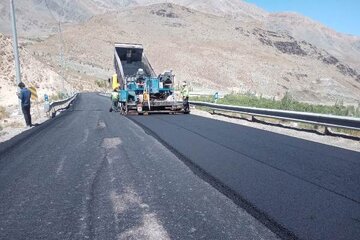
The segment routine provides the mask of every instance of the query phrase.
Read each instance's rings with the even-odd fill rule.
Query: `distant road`
[[[198,171],[212,184],[269,226],[275,231],[304,239],[360,239],[360,153],[252,128],[195,116],[177,115],[153,115],[145,117],[134,116],[129,118],[144,127],[151,134],[157,137],[195,169],[202,169]]]
[[[81,94],[72,108],[53,119],[16,137],[10,141],[0,144],[0,239],[176,239],[278,239],[275,234],[217,190],[197,176],[175,155],[126,117],[121,116],[117,113],[109,113],[110,100],[95,94]],[[151,116],[148,121],[156,120]]]

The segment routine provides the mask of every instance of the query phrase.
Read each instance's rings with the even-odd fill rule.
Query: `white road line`
[[[66,156],[62,156],[60,160],[59,164],[56,170],[56,174],[57,176],[61,173],[63,169],[64,163],[67,158]]]

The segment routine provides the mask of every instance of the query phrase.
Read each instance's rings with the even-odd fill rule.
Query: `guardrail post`
[[[56,111],[52,110],[51,111],[51,118],[54,118],[56,115]]]
[[[331,135],[331,132],[327,126],[325,126],[324,131],[324,135]]]

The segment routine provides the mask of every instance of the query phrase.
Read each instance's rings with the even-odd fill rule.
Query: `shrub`
[[[108,84],[107,80],[96,80],[95,82],[98,87],[102,88],[106,88],[108,85]]]
[[[56,92],[56,93],[49,96],[49,101],[53,102],[54,101],[61,100],[66,98],[66,94],[61,92]]]
[[[253,94],[248,93],[246,94],[236,94],[232,93],[232,94],[225,95],[223,99],[218,99],[217,103],[222,104],[262,108],[275,109],[295,111],[316,113],[337,115],[344,116],[360,117],[360,102],[357,107],[353,106],[344,106],[343,102],[341,101],[336,102],[333,106],[312,104],[299,102],[293,99],[293,98],[288,92],[280,101],[276,101],[273,97],[273,99],[263,98],[262,96],[258,97]],[[201,96],[199,97],[191,97],[191,100],[200,101],[213,102],[213,96]]]

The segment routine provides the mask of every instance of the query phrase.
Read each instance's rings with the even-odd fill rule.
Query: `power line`
[[[44,0],[46,7],[48,10],[51,16],[54,20],[55,22],[59,22],[59,21],[54,15],[48,4],[47,0]]]

